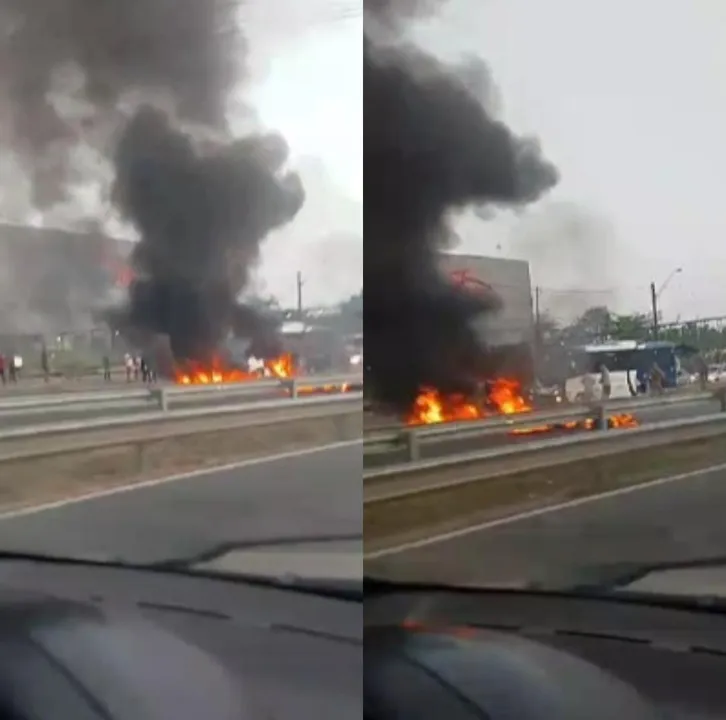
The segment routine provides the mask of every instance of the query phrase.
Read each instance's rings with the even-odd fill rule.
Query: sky
[[[519,133],[538,135],[546,155],[559,166],[562,178],[554,193],[520,217],[506,215],[487,223],[467,217],[456,227],[462,241],[457,251],[529,258],[534,282],[542,286],[543,307],[559,314],[606,302],[619,312],[649,311],[651,281],[659,288],[668,280],[658,300],[664,321],[726,315],[726,117],[726,4],[711,0],[666,3],[653,0],[547,0],[450,0],[437,16],[418,26],[413,33],[417,41],[442,58],[454,59],[464,53],[475,53],[487,61],[502,97],[504,120]]]
[[[262,125],[282,132],[291,147],[291,166],[300,172],[307,191],[307,202],[292,224],[266,239],[254,289],[276,296],[285,306],[296,302],[296,272],[302,271],[304,305],[331,304],[360,291],[362,284],[362,25],[360,0],[306,0],[304,11],[299,0],[267,0],[248,4],[240,17],[250,44],[250,81],[240,93],[253,107]]]

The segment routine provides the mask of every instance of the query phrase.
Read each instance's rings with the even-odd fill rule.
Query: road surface
[[[498,525],[493,523],[471,532],[440,539],[371,561],[366,565],[366,572],[409,579],[500,584],[519,584],[523,582],[557,582],[571,578],[588,566],[621,562],[647,563],[726,555],[726,470],[692,473],[677,480],[638,488],[593,500],[576,502],[537,514],[531,511]]]
[[[422,443],[420,449],[422,459],[438,457],[445,455],[462,453],[523,443],[554,437],[554,433],[522,435],[511,435],[506,430],[499,434],[476,438],[449,439],[430,444]],[[633,413],[641,425],[720,412],[720,404],[717,400],[688,403],[681,403],[643,409]],[[372,468],[388,465],[392,462],[401,462],[406,460],[405,449],[397,452],[375,453],[366,454],[366,468]],[[617,432],[627,432],[626,428]]]
[[[145,562],[198,553],[220,542],[306,535],[362,533],[362,453],[360,444],[350,444],[256,462],[240,464],[237,468],[206,472],[192,477],[153,484],[28,514],[0,517],[0,550],[24,551],[67,556],[80,555]]]

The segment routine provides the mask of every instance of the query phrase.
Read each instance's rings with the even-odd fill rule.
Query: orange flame
[[[456,394],[446,395],[433,388],[424,388],[417,397],[406,421],[407,425],[416,425],[475,420],[498,415],[510,415],[530,412],[534,409],[521,393],[521,385],[515,380],[507,378],[498,378],[489,384],[488,394],[479,401]],[[548,424],[532,428],[512,429],[510,435],[526,435],[559,431],[594,430],[597,426],[597,420],[592,417],[585,420]],[[626,413],[621,413],[608,416],[608,424],[610,428],[630,428],[637,427],[639,423],[633,415]]]
[[[407,424],[412,425],[473,420],[500,414],[514,414],[532,411],[532,407],[522,395],[520,385],[516,380],[505,378],[498,378],[491,383],[485,403],[479,403],[470,398],[457,394],[445,395],[434,389],[428,388],[423,390],[417,398],[407,420]]]
[[[256,380],[263,376],[282,378],[292,377],[294,373],[293,359],[291,355],[286,354],[264,362],[264,371],[258,372],[245,371],[235,368],[228,368],[217,356],[208,364],[189,362],[182,368],[177,368],[174,379],[177,384],[188,385],[201,385],[246,382]]]
[[[597,422],[596,418],[587,418],[583,420],[562,422],[542,425],[537,427],[520,429],[514,429],[510,431],[510,435],[526,435],[546,433],[558,431],[593,430],[597,428]],[[607,419],[609,428],[616,429],[624,429],[638,427],[639,423],[633,415],[626,413],[609,415]]]

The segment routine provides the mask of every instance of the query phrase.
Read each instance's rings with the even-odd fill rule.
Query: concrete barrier
[[[4,441],[0,449],[0,505],[9,506],[39,503],[160,476],[222,465],[236,461],[362,438],[362,409],[359,402],[346,404],[313,406],[267,412],[262,416],[238,415],[174,420],[149,426],[132,426],[119,429],[102,428],[38,439],[26,438]]]

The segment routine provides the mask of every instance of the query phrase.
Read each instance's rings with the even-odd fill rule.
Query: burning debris
[[[201,385],[244,382],[265,377],[284,379],[294,377],[295,371],[292,354],[284,354],[277,358],[250,363],[248,369],[234,368],[217,356],[212,358],[210,362],[206,364],[190,361],[183,365],[176,367],[174,371],[174,379],[178,384],[189,385]]]
[[[480,379],[507,376],[507,369],[474,332],[471,322],[479,314],[497,311],[497,300],[490,294],[475,294],[455,285],[439,271],[439,254],[451,239],[449,220],[452,213],[470,206],[522,205],[535,201],[558,182],[556,168],[543,158],[536,140],[516,137],[503,123],[490,116],[481,101],[455,72],[410,46],[378,46],[369,35],[364,39],[364,96],[366,120],[364,130],[365,254],[364,258],[366,354],[369,374],[365,380],[377,401],[405,413],[420,402],[423,388],[434,388],[443,396],[475,397]],[[378,3],[365,8],[381,22]],[[391,4],[385,4],[386,21],[392,12]]]
[[[476,399],[469,395],[455,394],[446,395],[434,389],[424,389],[414,401],[413,408],[405,419],[408,426],[479,420],[499,416],[513,416],[532,412],[534,408],[522,392],[519,381],[501,378],[482,386],[480,397]],[[594,415],[583,420],[549,423],[527,428],[514,428],[508,432],[514,436],[526,436],[549,433],[593,430],[598,428],[598,418]],[[638,423],[635,417],[628,413],[612,414],[607,417],[608,427],[613,429],[638,427]]]
[[[489,416],[500,414],[508,415],[532,411],[532,407],[523,396],[517,380],[500,378],[489,384],[489,388],[483,388],[479,401],[461,394],[452,394],[446,395],[435,389],[425,389],[419,394],[407,419],[409,425],[460,421],[482,419]]]

